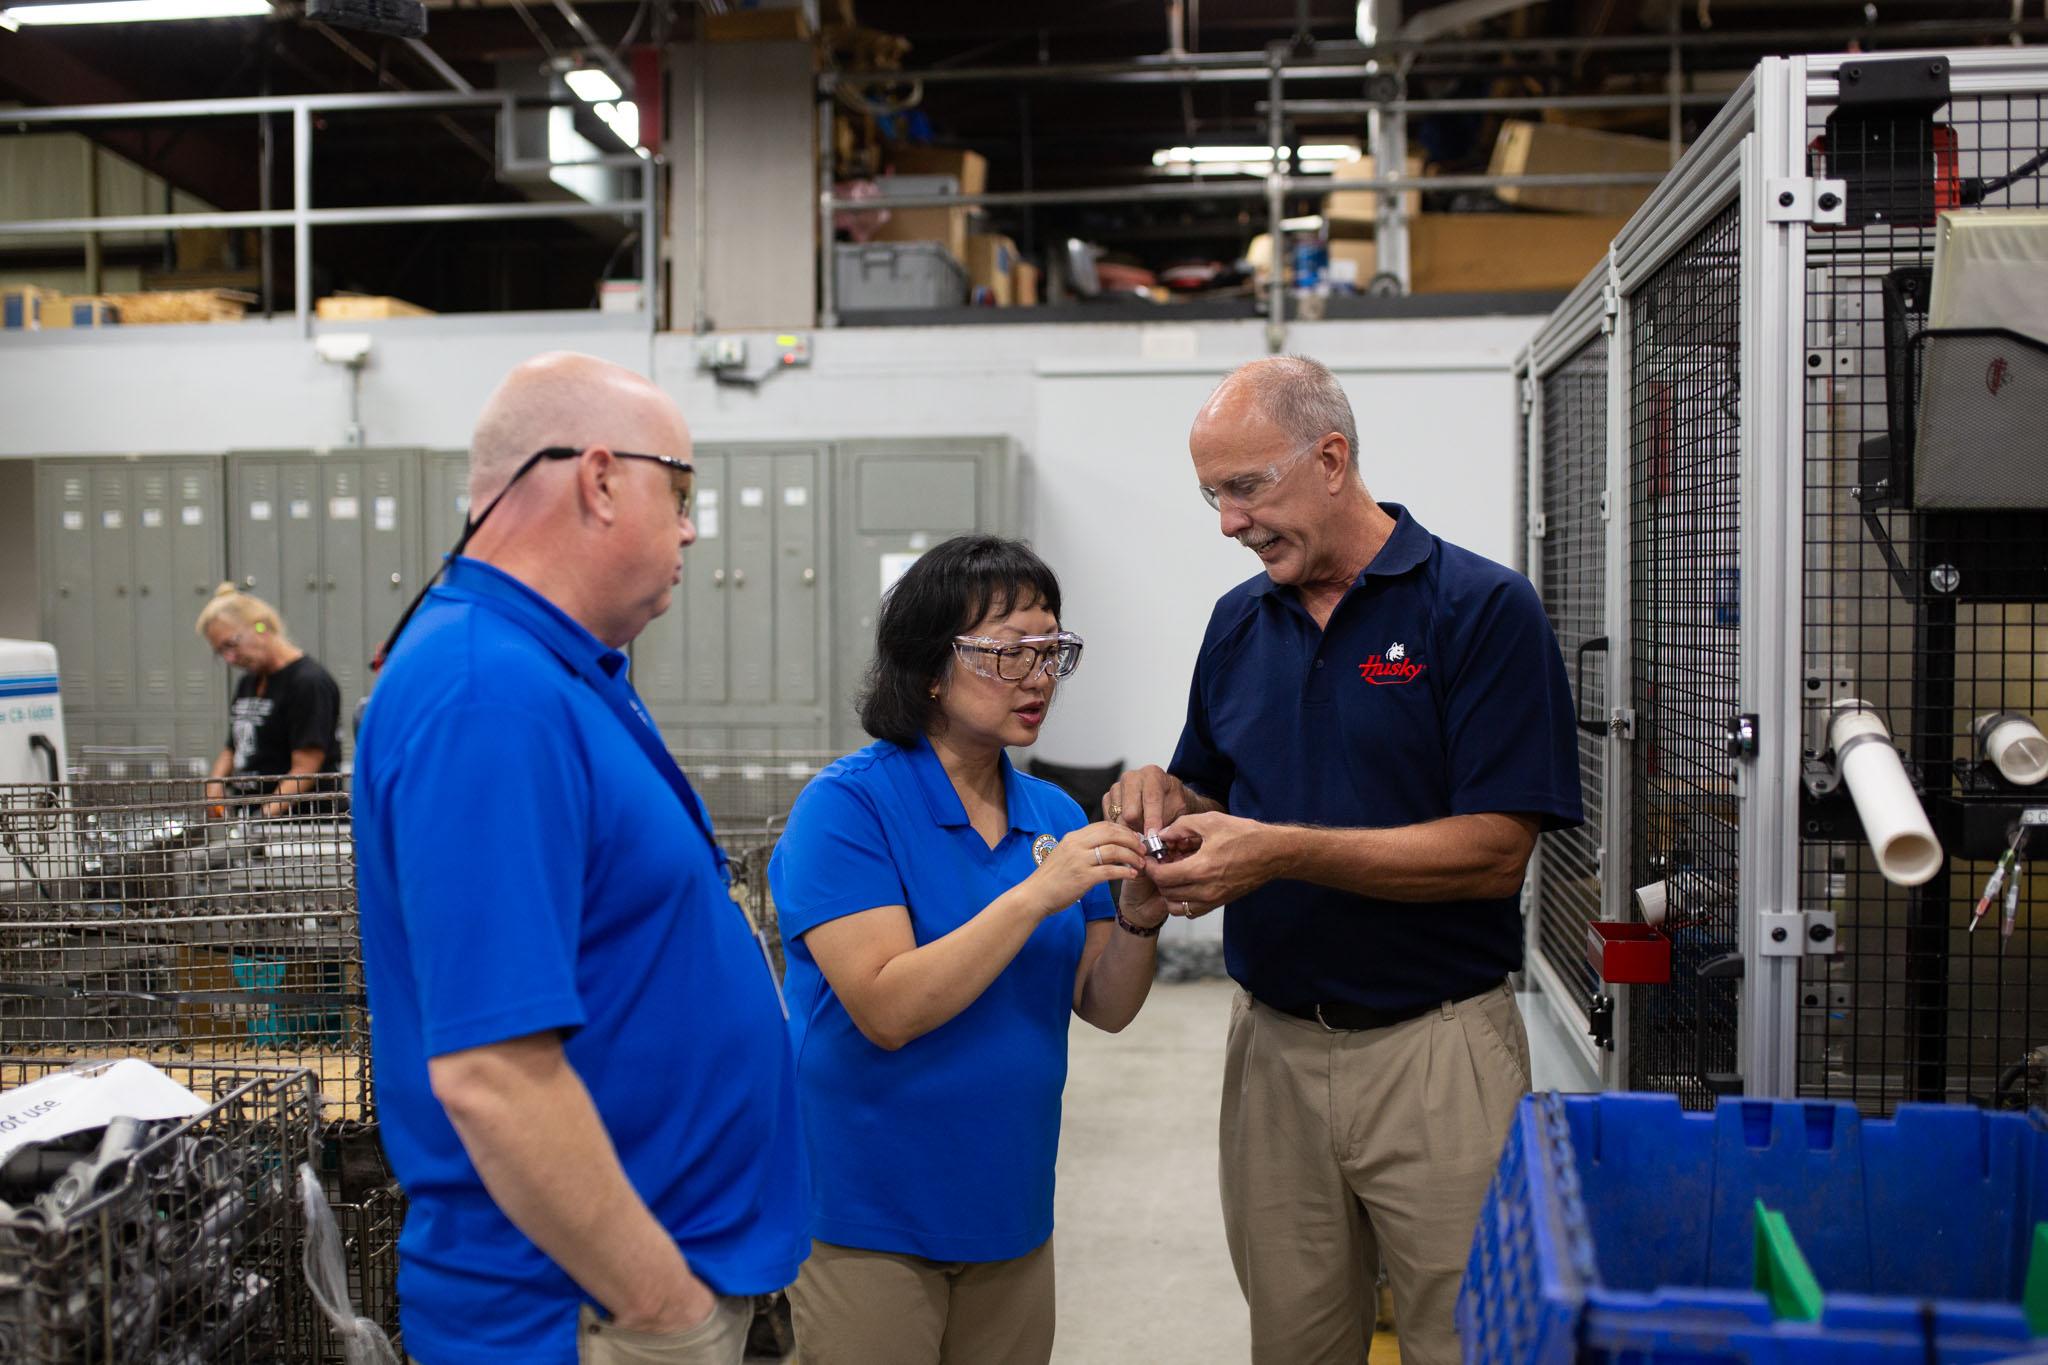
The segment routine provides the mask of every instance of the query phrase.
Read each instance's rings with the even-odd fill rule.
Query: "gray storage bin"
[[[966,269],[937,241],[838,244],[835,249],[836,307],[842,312],[884,309],[951,307],[964,306],[967,295]]]

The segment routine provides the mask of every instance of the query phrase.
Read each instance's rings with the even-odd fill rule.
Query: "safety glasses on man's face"
[[[1068,677],[1078,665],[1084,642],[1078,635],[1068,632],[1059,632],[1051,635],[1027,636],[1008,641],[983,637],[957,636],[953,642],[954,652],[961,663],[980,676],[1014,683],[1026,681],[1042,672],[1055,679]]]
[[[1222,510],[1226,505],[1238,511],[1246,511],[1259,501],[1302,461],[1322,447],[1320,438],[1317,442],[1262,470],[1236,476],[1214,487],[1199,485],[1199,493],[1212,509]]]

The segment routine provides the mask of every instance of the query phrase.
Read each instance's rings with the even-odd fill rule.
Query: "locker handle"
[[[712,583],[714,587],[719,587],[724,585],[726,578],[726,571],[721,568],[713,571],[712,578]]]
[[[400,573],[394,572],[389,575],[389,584],[395,588],[401,586],[402,578]]]
[[[307,591],[318,591],[319,587],[319,582],[317,578],[308,578],[306,585]]]
[[[138,594],[145,597],[149,595],[149,587],[146,583],[138,586]]]
[[[116,595],[122,597],[127,596],[127,585],[117,585],[115,589]]]
[[[244,586],[252,589],[256,586],[257,580],[255,575],[251,574],[245,577],[244,582]]]
[[[328,591],[334,591],[336,584],[335,579],[331,578],[326,580],[325,586]]]
[[[1586,718],[1578,708],[1585,694],[1585,675],[1586,655],[1591,652],[1606,652],[1609,647],[1609,639],[1603,636],[1587,639],[1579,645],[1576,652],[1575,707],[1577,727],[1584,733],[1603,738],[1608,732],[1608,724],[1603,720]]]
[[[803,570],[802,578],[802,582],[807,585],[811,585],[815,583],[816,579],[816,572],[815,568],[808,567]]]
[[[733,570],[732,579],[734,587],[739,588],[744,586],[745,578],[743,570]]]

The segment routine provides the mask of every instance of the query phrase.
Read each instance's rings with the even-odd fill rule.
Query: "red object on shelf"
[[[1647,924],[1604,921],[1588,923],[1586,945],[1587,957],[1603,982],[1610,984],[1669,984],[1671,970],[1671,942],[1656,928]]]

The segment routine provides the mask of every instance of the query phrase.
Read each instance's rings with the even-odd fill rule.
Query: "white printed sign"
[[[743,508],[758,508],[765,505],[765,493],[763,489],[757,486],[747,486],[740,489],[740,503]]]
[[[249,517],[251,521],[260,522],[268,522],[272,520],[273,512],[271,502],[264,500],[252,500],[249,505]]]
[[[342,521],[353,521],[359,519],[359,499],[352,496],[336,496],[329,499],[329,516],[331,520]]]
[[[62,528],[68,531],[83,531],[85,523],[85,518],[82,511],[74,510],[64,510],[61,516]]]
[[[180,512],[181,524],[188,527],[199,526],[203,524],[204,518],[203,506],[196,504],[186,504],[181,507]]]
[[[807,505],[808,499],[808,489],[804,486],[793,485],[783,488],[783,502],[786,507],[801,507]]]
[[[121,529],[124,524],[123,512],[118,509],[107,509],[102,511],[101,522],[104,529],[115,530]]]
[[[144,528],[151,529],[159,529],[164,525],[165,521],[163,510],[157,507],[147,507],[141,511],[141,523]]]
[[[378,496],[373,499],[373,523],[376,531],[387,532],[395,530],[397,526],[397,499],[393,496]]]
[[[884,552],[880,558],[880,586],[882,594],[886,595],[897,582],[921,556],[921,552]]]
[[[719,512],[716,505],[700,507],[693,520],[697,530],[697,539],[702,540],[717,538],[719,534]]]
[[[288,507],[288,515],[295,520],[310,520],[312,515],[312,506],[310,500],[302,499],[289,500]]]
[[[147,1121],[194,1116],[207,1108],[198,1096],[146,1062],[129,1058],[66,1069],[0,1094],[0,1164],[21,1148],[104,1126],[114,1117],[128,1117]]]

